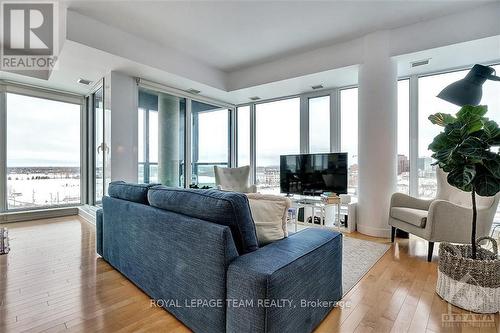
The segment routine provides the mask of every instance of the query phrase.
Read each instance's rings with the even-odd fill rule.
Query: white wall
[[[130,182],[137,182],[138,176],[138,115],[137,111],[138,105],[138,88],[135,79],[131,77],[118,72],[112,71],[105,78],[105,84],[109,86],[109,93],[105,96],[108,100],[111,111],[111,180],[122,180]]]

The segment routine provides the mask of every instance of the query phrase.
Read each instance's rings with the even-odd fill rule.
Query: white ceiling
[[[0,72],[0,79],[6,79],[83,94],[88,93],[89,87],[76,83],[79,77],[96,81],[111,71],[117,71],[180,89],[199,89],[202,95],[237,104],[249,102],[249,97],[258,96],[264,99],[290,95],[306,92],[312,92],[311,85],[322,84],[326,89],[356,84],[358,75],[357,61],[335,67],[331,67],[295,76],[291,75],[286,78],[260,82],[240,88],[230,89],[222,89],[186,76],[176,75],[166,69],[161,68],[140,59],[133,60],[118,53],[110,53],[82,42],[67,39],[59,57],[58,65],[48,80],[10,73]],[[466,66],[476,63],[489,63],[493,61],[500,61],[500,35],[471,40],[441,47],[430,48],[397,56],[398,76],[426,73]],[[234,41],[227,46],[220,41],[211,44],[216,48],[231,50],[237,44],[246,49],[259,49],[254,45],[247,46],[247,39],[259,43],[258,32],[263,30],[257,26],[254,33],[250,33],[245,40]],[[106,28],[106,24],[100,26],[94,21],[90,21],[94,23],[95,31],[86,29],[88,24],[77,25],[76,29],[85,29],[93,34]],[[431,58],[430,64],[412,69],[409,63],[426,58]],[[200,31],[200,35],[208,36],[207,31],[217,30],[218,22],[213,22]],[[240,50],[223,54],[224,61],[242,56]],[[91,1],[84,4],[79,3],[70,5],[99,8],[103,4]],[[254,7],[263,6],[280,6],[284,3],[271,3],[251,2]],[[453,1],[453,11],[472,4]],[[115,1],[116,8],[128,8],[134,4]],[[170,3],[152,3],[147,1],[147,6],[160,7],[173,5]],[[346,5],[346,3],[313,3],[312,7],[329,5]],[[223,39],[241,32],[239,28],[224,35]],[[395,3],[377,2],[383,6],[401,4],[403,0]],[[280,22],[275,29],[282,31],[281,23],[293,29],[287,22]],[[213,6],[225,9],[228,3],[220,2]],[[449,8],[448,3],[444,4],[439,2],[440,9]],[[479,10],[491,12],[490,6],[485,6]],[[189,15],[185,18],[185,22],[193,22]],[[287,36],[287,43],[296,36]],[[189,5],[184,3],[175,3],[174,6]],[[433,7],[437,2],[425,2]],[[357,2],[361,8],[368,4]],[[158,54],[149,54],[155,58],[162,55]],[[140,41],[143,37],[139,37],[133,44]],[[199,3],[190,4],[197,8]],[[372,3],[368,3],[369,7],[374,8]],[[197,55],[206,55],[203,51]],[[131,22],[131,26],[139,24]],[[236,6],[241,3],[231,3]],[[421,14],[417,19],[423,19]],[[251,14],[247,20],[252,18]],[[109,3],[104,4],[109,7]]]
[[[176,50],[215,68],[228,72],[244,68],[311,49],[359,37],[373,31],[395,28],[427,20],[479,6],[489,1],[431,1],[427,0],[413,1],[404,0],[398,1],[250,1],[113,1],[71,1],[66,1],[70,9],[142,38]]]
[[[237,104],[248,103],[253,95],[266,99],[291,95],[307,92],[313,92],[311,86],[321,84],[327,89],[357,84],[358,72],[358,66],[352,66],[330,70],[294,78],[227,92],[141,64],[67,40],[59,59],[58,68],[54,69],[49,80],[38,79],[0,71],[0,79],[12,80],[50,88],[63,90],[81,94],[85,94],[90,90],[88,86],[77,83],[78,78],[82,77],[95,82],[105,75],[110,69],[146,79],[180,89],[186,90],[192,88],[200,90],[202,95]],[[398,75],[402,77],[414,74],[422,74],[467,66],[477,63],[482,63],[486,64],[492,61],[500,61],[500,36],[495,36],[482,39],[417,52],[396,57],[398,68]],[[424,59],[431,59],[428,65],[411,68],[409,63]]]

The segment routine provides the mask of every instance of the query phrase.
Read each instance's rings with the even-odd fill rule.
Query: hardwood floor
[[[186,327],[163,309],[151,307],[149,298],[119,273],[113,269],[95,253],[95,228],[77,217],[64,218],[8,224],[11,243],[11,254],[0,256],[0,332],[189,332]],[[463,310],[449,306],[434,293],[436,278],[436,256],[431,264],[426,262],[427,243],[418,239],[404,240],[400,239],[344,298],[348,306],[334,309],[315,331],[320,332],[495,332],[500,333],[499,315],[491,316],[494,322],[476,322],[482,327],[472,327],[466,323],[456,323],[448,328],[441,319],[448,314],[466,314]],[[354,233],[353,237],[389,243],[388,240],[372,238]]]

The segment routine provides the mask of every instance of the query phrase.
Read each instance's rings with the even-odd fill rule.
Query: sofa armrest
[[[103,212],[102,208],[101,208],[96,211],[96,251],[102,258],[103,256]]]
[[[394,207],[404,207],[417,209],[422,210],[429,210],[429,208],[434,199],[428,200],[424,200],[415,198],[402,193],[394,193],[391,198],[391,208]]]
[[[458,205],[445,200],[435,200],[430,206],[428,216],[427,225],[430,229],[430,241],[444,241],[456,243],[470,243],[470,238],[472,226],[472,208]],[[477,237],[488,235],[492,225],[494,212],[488,207],[478,207],[477,212]]]
[[[310,228],[294,234],[287,238],[270,244],[251,253],[236,258],[229,266],[227,280],[227,332],[310,332],[315,328],[342,296],[342,234],[328,230]],[[318,304],[318,300],[327,302],[326,306]]]

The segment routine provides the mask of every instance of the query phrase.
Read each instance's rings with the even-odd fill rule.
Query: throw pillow
[[[289,199],[282,196],[261,194],[259,193],[248,193],[247,196],[249,200],[250,208],[255,225],[258,240],[260,245],[264,245],[284,238],[288,236],[287,227],[287,216],[291,203]]]

